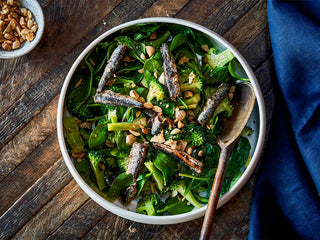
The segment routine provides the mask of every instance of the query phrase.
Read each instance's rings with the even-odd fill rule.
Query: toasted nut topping
[[[191,147],[187,147],[186,150],[186,151],[190,156],[192,153],[193,149]]]
[[[82,158],[77,158],[77,162],[82,162]]]
[[[182,121],[186,116],[186,112],[183,110],[178,110],[180,111],[176,111],[175,114],[175,120],[180,121]]]
[[[152,110],[159,113],[163,111],[162,110],[159,106],[154,106],[153,105]]]
[[[230,89],[230,93],[234,93],[235,91],[235,86],[231,86]]]
[[[188,58],[184,56],[179,60],[178,65],[181,65],[187,62],[189,62],[189,58]]]
[[[173,148],[174,149],[178,149],[177,142],[171,139],[167,140],[169,141],[164,142],[164,144],[169,146]]]
[[[146,46],[146,51],[149,57],[150,57],[154,54],[155,50],[155,48],[151,46]]]
[[[30,42],[34,39],[35,36],[34,35],[32,32],[28,32],[27,36],[26,37],[27,41]]]
[[[229,97],[230,102],[233,98],[234,96],[234,94],[233,93],[229,93],[228,95]]]
[[[77,158],[81,158],[85,156],[85,152],[81,152],[77,153],[72,152],[72,157]]]
[[[194,111],[192,110],[188,110],[187,113],[189,116],[193,116],[194,118]]]
[[[80,128],[86,128],[91,129],[92,123],[90,122],[83,122],[81,123],[80,124]]]
[[[153,108],[153,104],[150,102],[146,102],[145,104],[144,102],[144,107],[148,109],[152,109]]]
[[[137,137],[138,136],[140,136],[140,133],[136,131],[130,130],[128,131],[133,135]]]
[[[104,163],[100,162],[98,165],[99,168],[103,170],[105,170],[105,166]]]
[[[142,68],[137,71],[141,74],[145,73],[144,72],[144,68]]]
[[[136,137],[134,135],[130,134],[126,136],[126,145],[129,146],[134,145],[132,144],[136,141]]]
[[[31,28],[34,24],[34,23],[30,18],[27,23],[27,26],[30,30]]]
[[[143,103],[145,103],[145,99],[143,97],[139,97],[137,100]]]
[[[149,133],[149,129],[147,128],[142,125],[140,125],[140,126],[142,133],[147,134]]]
[[[123,58],[123,62],[134,62],[135,60],[135,59],[128,56],[124,56]]]
[[[17,39],[16,41],[14,41],[12,45],[12,49],[16,49],[20,47],[20,43]]]
[[[185,98],[189,98],[193,97],[193,92],[189,91],[185,91],[184,96]]]
[[[189,80],[188,78],[189,84],[193,84],[192,83],[196,76],[192,71],[189,75]]]
[[[184,127],[184,124],[180,121],[178,121],[178,128],[180,128],[180,129]]]
[[[152,32],[150,36],[150,40],[153,40],[157,39],[157,33],[156,32]]]
[[[175,197],[179,194],[178,193],[176,190],[170,192],[170,197],[174,198]]]
[[[203,150],[201,150],[198,152],[198,156],[201,157],[203,156]]]
[[[145,125],[147,121],[147,119],[145,118],[141,118],[140,121],[141,124]]]
[[[163,85],[165,85],[165,76],[163,71],[162,74],[160,76],[158,80],[160,84],[161,83]]]
[[[147,59],[146,58],[145,54],[143,53],[141,53],[140,58],[143,60]]]
[[[154,77],[157,78],[158,78],[158,76],[157,72],[154,72]]]
[[[181,132],[181,130],[177,128],[173,129],[170,133],[172,135],[173,135],[177,134]]]
[[[139,117],[141,115],[141,111],[137,111],[135,115],[137,117]]]
[[[201,45],[201,49],[207,52],[209,51],[209,49],[208,45]]]
[[[160,134],[153,136],[150,140],[150,142],[164,143],[165,141],[164,135],[164,131],[162,130]]]
[[[131,97],[137,99],[139,98],[139,94],[134,90],[130,90],[129,94],[130,96]]]
[[[111,148],[114,147],[114,143],[109,140],[107,140],[105,144],[106,144],[106,146]]]
[[[187,142],[182,140],[178,140],[178,147],[180,151],[184,151],[188,143]]]

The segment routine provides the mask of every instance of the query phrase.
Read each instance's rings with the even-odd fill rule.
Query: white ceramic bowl
[[[45,21],[42,9],[38,2],[35,0],[22,0],[21,2],[21,6],[26,8],[30,10],[33,14],[33,18],[34,18],[38,26],[38,29],[36,33],[35,32],[35,37],[33,41],[29,42],[28,41],[24,41],[18,49],[7,51],[0,48],[0,58],[4,59],[8,59],[22,56],[28,53],[33,49],[34,49],[39,42],[43,34]]]
[[[202,32],[211,38],[215,47],[222,49],[230,49],[239,61],[253,86],[256,97],[256,103],[253,111],[248,123],[249,126],[254,129],[254,134],[248,137],[252,147],[251,154],[252,158],[248,166],[241,177],[233,187],[219,199],[218,207],[220,207],[232,198],[244,185],[248,180],[255,168],[259,159],[263,146],[265,136],[266,122],[266,117],[264,101],[258,82],[250,66],[237,50],[229,43],[219,35],[206,28],[188,21],[171,18],[147,18],[133,21],[122,24],[104,33],[92,42],[80,55],[75,61],[70,70],[66,78],[60,94],[57,115],[57,126],[58,138],[62,154],[69,170],[74,178],[80,186],[93,200],[106,209],[124,218],[142,223],[153,224],[171,224],[189,221],[203,216],[206,210],[206,206],[184,214],[165,216],[150,216],[139,214],[133,211],[129,211],[117,203],[113,203],[106,200],[89,187],[81,177],[75,168],[71,159],[68,154],[65,144],[63,126],[63,118],[66,111],[64,103],[66,93],[70,80],[78,65],[91,49],[95,47],[99,42],[111,34],[129,26],[140,23],[153,22],[160,22],[176,24],[187,26]]]

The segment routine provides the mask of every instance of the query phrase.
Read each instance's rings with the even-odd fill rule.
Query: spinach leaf
[[[171,52],[180,46],[186,43],[187,43],[187,36],[183,35],[185,34],[180,33],[176,35],[173,39],[169,47],[169,51]]]
[[[237,80],[250,81],[247,76],[245,72],[239,62],[234,58],[234,59],[230,61],[228,65],[228,69],[232,77],[236,79]]]
[[[167,30],[164,34],[157,39],[151,42],[151,44],[155,49],[159,49],[159,48],[162,44],[163,43],[169,38],[170,34],[169,30],[168,32]]]
[[[204,84],[207,85],[212,85],[224,82],[228,82],[229,80],[228,72],[229,73],[228,67],[224,66],[223,67],[213,68],[208,65],[206,65],[206,69],[204,73]]]
[[[120,195],[123,190],[131,184],[133,183],[132,175],[127,175],[126,173],[122,173],[116,177],[112,183],[112,184],[108,192],[107,193],[107,198],[112,201],[113,200],[114,200]]]
[[[163,71],[162,62],[158,60],[153,59],[149,59],[145,61],[144,68],[144,75],[146,82],[149,88],[149,86],[150,82],[154,79],[156,79],[154,75],[155,71],[159,77]]]
[[[166,154],[161,152],[159,153],[158,153],[154,161],[153,162],[156,167],[162,172],[164,179],[164,186],[167,186],[168,181],[171,176],[173,176],[178,169],[177,162]]]
[[[117,44],[124,44],[126,45],[128,49],[127,51],[129,56],[133,57],[144,63],[144,61],[141,57],[142,52],[144,55],[145,53],[145,44],[140,42],[137,42],[131,39],[130,37],[126,36],[119,36],[114,39],[119,43]]]
[[[89,138],[88,144],[90,149],[99,149],[103,148],[108,137],[108,121],[98,125],[97,126],[92,132]]]
[[[167,198],[166,200],[165,207],[162,209],[157,211],[158,213],[167,212],[168,212],[173,215],[180,214],[184,213],[189,212],[195,207],[191,204],[188,205],[188,201],[185,200],[181,201],[176,197],[173,198]]]

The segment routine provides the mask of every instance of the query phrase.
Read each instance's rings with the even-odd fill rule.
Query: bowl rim
[[[43,11],[41,6],[37,0],[28,0],[28,2],[32,2],[33,3],[28,5],[33,5],[36,10],[38,13],[38,17],[37,19],[32,9],[27,8],[33,12],[34,17],[36,20],[38,28],[33,41],[29,43],[25,42],[24,41],[24,45],[20,48],[14,50],[8,51],[1,50],[0,53],[0,59],[11,59],[23,56],[29,53],[30,52],[37,46],[41,39],[44,32],[45,25],[45,21]],[[7,53],[3,55],[2,55],[1,51]],[[22,0],[22,2],[22,8],[24,5]],[[26,48],[23,47],[27,46],[26,47]],[[17,53],[14,52],[16,51]]]
[[[82,189],[97,203],[109,211],[121,217],[134,221],[147,224],[156,224],[160,225],[181,223],[199,218],[204,216],[207,206],[208,205],[203,206],[203,207],[184,214],[164,216],[153,216],[143,215],[135,212],[129,211],[114,204],[105,199],[98,194],[88,185],[84,181],[76,170],[72,161],[68,154],[65,144],[63,130],[63,116],[65,95],[71,78],[77,67],[82,60],[91,49],[98,43],[106,37],[115,32],[129,26],[141,23],[154,22],[177,24],[193,28],[206,34],[225,47],[231,50],[242,66],[251,82],[255,93],[259,114],[259,134],[255,150],[250,162],[243,174],[231,189],[219,199],[218,208],[225,204],[227,202],[241,189],[251,176],[259,160],[264,144],[266,129],[266,114],[263,96],[258,82],[250,66],[238,50],[222,37],[216,33],[198,24],[185,20],[175,18],[163,17],[154,17],[150,18],[146,18],[130,21],[116,26],[102,34],[89,44],[81,53],[77,58],[70,69],[65,79],[59,98],[57,113],[57,131],[59,144],[63,157],[68,168],[73,177]]]

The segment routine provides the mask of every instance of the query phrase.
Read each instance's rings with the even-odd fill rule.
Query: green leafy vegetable
[[[63,121],[64,125],[64,128],[66,132],[66,136],[67,142],[70,146],[72,149],[72,154],[76,154],[77,155],[85,152],[84,147],[84,142],[82,138],[80,136],[79,126],[76,123],[73,117],[65,117]]]

